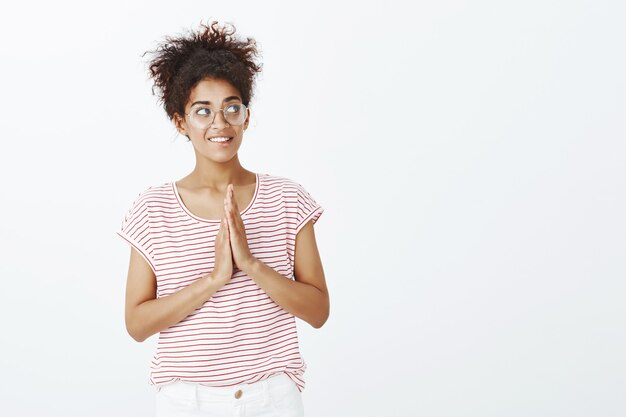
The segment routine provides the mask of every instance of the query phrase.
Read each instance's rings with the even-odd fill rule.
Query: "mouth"
[[[228,143],[232,141],[233,139],[233,137],[212,137],[207,139],[210,140],[208,141],[215,143]]]

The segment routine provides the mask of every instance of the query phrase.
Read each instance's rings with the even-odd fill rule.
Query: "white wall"
[[[262,48],[264,68],[253,104],[254,120],[239,157],[247,169],[292,177],[302,183],[326,209],[315,228],[331,295],[331,317],[319,331],[298,320],[303,355],[308,364],[304,400],[308,416],[568,416],[622,416],[626,414],[625,306],[626,108],[625,2],[603,0],[510,2],[445,0],[426,2],[233,2],[22,2],[1,13],[1,109],[0,173],[2,177],[0,238],[2,289],[2,340],[0,398],[4,416],[148,416],[154,413],[154,392],[148,384],[148,368],[156,337],[139,344],[129,337],[124,328],[124,296],[129,247],[114,233],[134,197],[147,186],[185,176],[194,166],[193,152],[183,136],[178,136],[154,97],[141,54],[162,39],[211,17],[234,23],[240,34],[256,38]]]

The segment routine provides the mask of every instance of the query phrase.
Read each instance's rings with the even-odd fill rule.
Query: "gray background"
[[[4,415],[47,416],[152,416],[154,395],[147,379],[156,336],[138,344],[124,328],[124,293],[130,247],[115,234],[130,203],[146,186],[183,178],[194,167],[193,150],[175,130],[152,95],[142,53],[164,38],[212,18],[235,23],[239,34],[258,39],[264,66],[252,104],[253,119],[239,156],[249,170],[286,176],[300,182],[326,209],[315,228],[331,297],[331,319],[318,331],[298,319],[303,358],[308,362],[304,400],[308,416],[626,416],[625,306],[626,118],[626,6],[619,1],[443,1],[421,2],[218,2],[206,1],[20,2],[0,12],[2,107],[0,157],[2,223],[0,227],[2,340],[0,398]]]

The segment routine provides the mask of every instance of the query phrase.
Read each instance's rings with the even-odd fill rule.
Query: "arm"
[[[156,278],[150,266],[132,247],[131,252],[126,291],[126,297],[125,318],[127,331],[135,341],[141,342],[156,333],[181,321],[213,295],[216,291],[224,285],[224,281],[215,279],[212,274],[207,274],[191,284],[168,296],[156,298]]]
[[[319,328],[325,323],[329,316],[330,302],[323,269],[315,239],[313,223],[309,221],[299,232],[296,237],[296,246],[294,272],[295,281],[283,276],[254,257],[244,270],[269,296],[273,300],[285,310],[310,324],[315,328]]]

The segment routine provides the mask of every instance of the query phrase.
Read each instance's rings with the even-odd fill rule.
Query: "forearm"
[[[321,327],[328,317],[329,313],[329,302],[328,295],[314,286],[287,278],[276,271],[259,260],[255,259],[247,267],[245,271],[252,280],[267,293],[270,298],[285,310],[297,317],[309,323],[315,328]]]
[[[200,306],[224,285],[224,281],[217,281],[211,274],[207,274],[189,285],[169,295],[146,301],[134,307],[130,312],[128,332],[137,342],[142,342],[149,337],[179,322]]]

